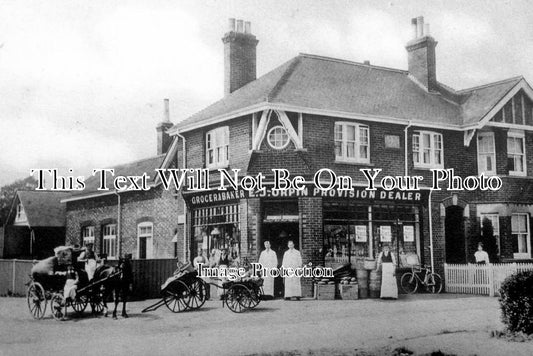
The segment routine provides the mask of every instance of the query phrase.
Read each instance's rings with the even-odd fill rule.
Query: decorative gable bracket
[[[476,130],[477,129],[472,129],[470,130],[464,131],[464,145],[465,147],[469,147],[472,139],[475,134]]]
[[[296,149],[303,149],[303,120],[301,112],[298,117],[298,126],[297,131],[293,126],[285,111],[279,110],[266,110],[262,112],[258,124],[257,119],[258,113],[253,114],[252,121],[252,150],[259,150],[266,135],[267,131],[272,115],[275,115],[280,123],[286,131],[290,139],[294,144]]]

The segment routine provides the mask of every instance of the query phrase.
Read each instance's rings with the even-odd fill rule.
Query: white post
[[[488,265],[488,272],[489,290],[489,295],[490,297],[494,297],[495,296],[494,279],[494,269],[492,265]]]

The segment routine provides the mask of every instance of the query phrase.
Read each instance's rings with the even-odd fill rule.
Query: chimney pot
[[[417,18],[412,18],[411,22],[413,34],[413,39],[416,39],[417,37]]]
[[[224,43],[224,93],[227,95],[256,79],[256,49],[258,42],[256,38],[251,32],[251,22],[240,19],[235,21],[235,31],[231,31],[225,34],[221,41]]]
[[[244,20],[237,20],[236,23],[236,32],[242,33],[244,32],[243,21]]]
[[[424,20],[423,16],[419,16],[418,18],[417,16],[417,38],[423,37],[424,35],[423,30],[424,32]]]
[[[438,90],[438,84],[436,74],[436,52],[435,48],[437,43],[433,38],[429,36],[429,24],[424,25],[424,20],[422,15],[411,21],[412,24],[416,23],[416,38],[407,43],[406,47],[408,54],[408,66],[409,74],[413,76],[417,81],[423,85],[430,91]]]
[[[229,18],[228,23],[228,31],[235,31],[235,20],[236,22],[235,18]]]
[[[157,154],[160,155],[166,153],[171,145],[172,139],[166,131],[174,125],[170,122],[169,105],[169,99],[164,99],[164,114],[163,121],[159,123],[156,127],[157,137]]]
[[[430,36],[430,26],[429,24],[425,24],[424,27],[424,36]]]
[[[169,104],[169,99],[167,98],[165,99],[164,100],[164,122],[170,122]]]

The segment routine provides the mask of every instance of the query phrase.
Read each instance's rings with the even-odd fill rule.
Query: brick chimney
[[[169,99],[164,99],[164,114],[163,121],[159,123],[156,127],[157,137],[157,155],[160,155],[166,153],[171,145],[172,139],[166,131],[174,125],[170,122],[169,105]]]
[[[240,20],[236,20],[230,17],[228,31],[222,39],[224,46],[224,94],[227,95],[256,79],[256,49],[258,42],[256,38],[251,32],[251,23]]]
[[[408,54],[408,71],[413,77],[430,91],[434,91],[437,90],[436,66],[436,56],[435,48],[438,42],[434,38],[429,35],[429,24],[424,24],[424,18],[420,16],[411,20],[413,31],[413,39],[407,43],[406,47]]]

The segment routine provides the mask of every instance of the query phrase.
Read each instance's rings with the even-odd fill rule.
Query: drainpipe
[[[405,174],[407,176],[409,172],[408,171],[408,143],[407,145],[408,139],[408,130],[410,126],[411,128],[412,122],[413,121],[409,120],[407,125],[404,130],[404,148]]]
[[[122,248],[121,227],[121,199],[119,194],[115,189],[114,194],[116,195],[118,200],[117,205],[117,237],[118,257],[121,257],[122,253]]]
[[[184,260],[182,261],[188,261],[188,254],[189,250],[187,240],[187,207],[184,199],[183,202],[183,216],[184,214],[183,230],[184,236],[183,234],[184,248],[183,256]],[[182,153],[182,159],[183,169],[187,168],[186,167],[186,141],[185,137],[178,132],[175,132],[177,136],[182,139],[183,144]]]
[[[429,193],[428,204],[429,223],[429,227],[430,247],[430,254],[431,268],[431,272],[434,272],[434,262],[433,239],[432,218],[432,209],[431,198],[432,192],[432,188]]]

